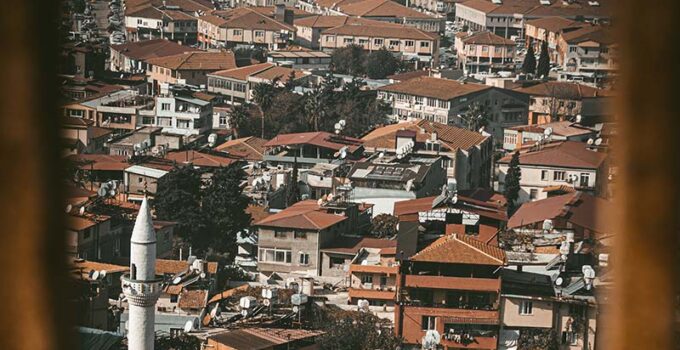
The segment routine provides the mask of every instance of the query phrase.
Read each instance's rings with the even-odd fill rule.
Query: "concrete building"
[[[309,48],[316,49],[320,49],[321,34],[323,31],[340,26],[349,25],[377,25],[386,24],[384,22],[357,17],[338,15],[333,16],[329,15],[314,15],[302,18],[296,18],[294,22],[296,29],[296,35],[295,42],[300,45]]]
[[[439,65],[439,39],[437,34],[407,26],[388,23],[373,24],[362,23],[358,24],[346,24],[327,29],[321,32],[320,47],[323,51],[330,51],[352,45],[358,45],[368,52],[379,50],[384,48],[403,60],[423,62],[425,66],[435,67]]]
[[[181,83],[198,86],[207,85],[207,74],[217,71],[236,68],[236,61],[233,52],[228,51],[212,52],[204,52],[199,51],[184,53],[170,56],[153,58],[147,60],[148,67],[146,73],[148,82],[151,83],[153,94],[161,90],[159,88],[161,83],[174,84]]]
[[[586,142],[590,139],[596,140],[597,130],[580,124],[569,121],[560,121],[551,123],[528,125],[509,128],[505,129],[504,133],[503,148],[507,151],[513,151],[540,141],[545,140],[547,134],[550,140],[559,141],[567,140],[569,141]]]
[[[310,74],[299,70],[277,65],[277,64],[267,62],[243,67],[217,71],[208,75],[207,90],[212,93],[220,94],[233,103],[251,102],[253,98],[253,94],[252,90],[257,83],[266,83],[270,84],[277,80],[279,85],[283,85],[293,76],[295,81],[299,83],[304,83],[308,78]]]
[[[144,2],[134,2],[126,4],[124,24],[127,31],[127,35],[130,41],[139,41],[163,38],[183,44],[191,45],[196,43],[197,37],[197,17],[198,13],[204,13],[213,10],[212,6],[201,1],[185,0],[168,2],[164,3],[161,1],[155,0]]]
[[[275,64],[280,66],[289,67],[293,69],[307,70],[316,69],[327,69],[331,62],[331,56],[330,54],[318,51],[304,50],[287,50],[283,51],[267,52],[267,62]]]
[[[153,226],[151,213],[147,199],[144,198],[134,226],[131,241],[130,274],[121,277],[122,289],[128,301],[129,315],[128,328],[128,346],[130,350],[153,350],[155,338],[155,321],[156,303],[162,290],[162,279],[156,278],[155,270],[156,258],[156,238]]]
[[[224,11],[216,11],[200,16],[198,20],[198,40],[202,48],[231,48],[241,46],[260,46],[270,50],[276,50],[286,47],[289,41],[295,40],[295,28],[293,24],[293,14],[291,10],[282,10],[290,12],[288,16],[279,20],[267,16],[255,10],[248,8],[237,8]]]
[[[467,348],[471,345],[478,349],[497,349],[500,319],[501,283],[500,268],[506,264],[505,252],[499,248],[459,234],[442,236],[413,256],[404,256],[400,266],[397,281],[397,302],[395,308],[395,331],[397,335],[403,337],[406,344],[413,345],[421,344],[424,336],[428,330],[436,330],[441,336],[441,346],[448,349]]]
[[[280,166],[283,168],[292,168],[294,163],[297,162],[300,169],[305,169],[313,167],[316,163],[330,163],[337,159],[357,160],[361,158],[363,151],[362,141],[355,138],[323,132],[309,132],[305,133],[281,134],[270,140],[264,145],[265,149],[263,160],[271,166]]]
[[[137,41],[116,45],[111,45],[110,50],[110,63],[109,70],[116,72],[125,72],[130,73],[145,72],[147,68],[146,59],[175,55],[189,52],[200,51],[196,48],[181,45],[169,40],[163,39],[153,39],[151,40]]]
[[[490,32],[480,32],[469,34],[459,32],[455,39],[454,44],[457,54],[459,67],[469,74],[480,73],[494,73],[500,71],[514,71],[515,66],[514,59],[515,61],[516,46],[515,42],[497,35]]]
[[[442,157],[442,165],[446,171],[447,178],[456,180],[458,189],[464,190],[491,186],[491,161],[493,150],[493,142],[491,137],[473,131],[439,123],[420,119],[415,119],[375,129],[362,138],[366,153],[396,154],[397,146],[409,141],[415,142],[412,153],[425,157]]]
[[[606,162],[607,154],[598,151],[596,146],[590,146],[584,143],[572,141],[560,141],[546,144],[538,144],[525,149],[519,150],[520,168],[522,176],[520,182],[519,203],[546,198],[551,194],[577,190],[596,195],[606,195],[608,184],[609,169]],[[500,159],[497,163],[497,173],[498,179],[497,190],[502,192],[504,188],[505,177],[507,173],[512,154]]]
[[[484,111],[488,124],[487,130],[498,143],[503,137],[503,128],[526,124],[528,105],[528,98],[515,91],[478,84],[431,77],[421,77],[403,81],[378,88],[378,97],[384,101],[392,107],[391,117],[396,120],[423,119],[443,124],[456,125],[467,127],[467,121],[458,116],[464,116],[472,104],[477,103]]]
[[[550,60],[551,62],[558,63],[560,59],[558,55],[558,42],[562,34],[570,32],[583,27],[591,26],[584,22],[574,20],[561,17],[545,17],[532,20],[526,21],[525,26],[526,45],[533,47],[535,53],[540,53],[543,42],[547,44]]]
[[[587,26],[568,32],[561,34],[558,40],[558,62],[566,73],[570,73],[574,76],[582,75],[586,77],[591,77],[596,86],[601,86],[605,85],[615,72],[617,67],[617,46],[614,40],[614,34],[610,28],[599,26]]]

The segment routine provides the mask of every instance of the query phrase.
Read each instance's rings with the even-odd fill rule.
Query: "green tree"
[[[509,217],[517,210],[517,201],[519,197],[521,174],[519,155],[519,151],[516,151],[512,156],[505,178],[504,189],[504,193],[507,203],[507,211]]]
[[[272,105],[275,96],[277,92],[276,84],[278,83],[278,79],[274,79],[273,83],[264,83],[266,82],[257,83],[253,88],[253,99],[256,104],[261,115],[261,137],[264,138],[265,130],[265,112],[269,111]]]
[[[168,336],[156,337],[154,347],[157,350],[195,350],[201,348],[201,341],[196,337],[191,335],[185,334],[181,334],[177,336]]]
[[[557,336],[554,329],[549,329],[525,328],[520,330],[520,335],[518,341],[518,350],[557,350],[559,347]]]
[[[474,102],[469,105],[468,109],[465,113],[461,115],[462,122],[463,122],[466,129],[473,131],[478,131],[479,129],[488,125],[488,119],[486,110],[484,106],[477,102]]]
[[[296,156],[293,166],[290,178],[286,187],[286,206],[288,207],[300,201],[301,196],[298,184],[298,165],[297,158]]]
[[[361,46],[354,44],[342,48],[336,49],[331,56],[331,66],[333,71],[342,74],[347,74],[357,76],[363,75],[365,71],[364,63],[366,54]]]
[[[247,105],[243,104],[239,104],[232,107],[232,109],[229,115],[229,124],[234,133],[234,138],[240,138],[241,130],[247,128],[249,121],[251,117],[250,111]]]
[[[534,74],[536,70],[536,59],[533,47],[533,45],[530,45],[525,56],[521,69],[525,74]]]
[[[201,188],[202,184],[200,171],[191,166],[179,166],[174,168],[168,173],[158,180],[156,193],[154,197],[154,204],[156,217],[160,220],[174,221],[178,223],[178,232],[180,237],[190,244],[199,246],[204,239],[206,232],[206,224],[201,212]]]
[[[397,349],[402,343],[402,339],[395,336],[388,321],[381,319],[374,315],[368,312],[362,312],[352,311],[348,312],[337,311],[329,316],[329,320],[323,323],[325,326],[324,331],[326,332],[319,340],[320,349],[325,350],[354,350]]]
[[[392,237],[397,234],[397,230],[398,218],[390,214],[380,214],[372,219],[371,223],[372,227],[371,230],[371,234],[380,238],[387,237]]]
[[[550,58],[549,58],[547,42],[542,42],[541,49],[537,66],[536,71],[537,76],[542,77],[547,77],[549,73],[550,67]]]
[[[399,60],[383,46],[380,50],[371,52],[366,58],[366,73],[370,79],[383,79],[395,73],[399,70],[401,65]]]
[[[209,226],[210,235],[207,240],[201,243],[205,244],[198,247],[205,249],[210,248],[219,253],[227,253],[232,260],[235,255],[237,233],[248,228],[252,219],[250,214],[246,212],[249,202],[249,198],[243,194],[243,189],[241,185],[248,178],[240,162],[235,162],[226,167],[219,168],[215,171],[208,184],[203,191],[202,205],[204,217]]]

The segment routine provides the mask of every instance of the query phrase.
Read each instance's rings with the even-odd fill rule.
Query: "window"
[[[580,176],[580,184],[579,182],[580,187],[589,187],[589,183],[590,183],[589,179],[589,175],[591,174],[585,173],[581,173]]]
[[[570,331],[565,331],[563,332],[562,333],[562,343],[564,344],[577,345],[578,343],[578,335],[576,332]]]
[[[310,257],[308,253],[304,253],[300,252],[299,255],[299,264],[302,265],[309,265],[309,261]]]
[[[255,37],[264,37],[265,35],[264,31],[255,31]]]
[[[421,41],[420,43],[420,47],[423,48],[428,48],[430,47],[430,43],[426,41]]]
[[[556,181],[565,181],[566,175],[564,171],[554,171],[553,176],[553,180]]]
[[[380,286],[386,286],[387,284],[387,276],[380,276]]]
[[[495,51],[496,54],[501,54],[502,50],[502,47],[495,47],[494,51]]]
[[[433,316],[422,316],[421,325],[421,329],[424,330],[435,330],[436,328],[436,318]]]
[[[137,19],[137,23],[138,25],[142,25],[142,19]]]
[[[538,190],[536,189],[530,189],[530,200],[532,200],[536,199],[538,194]]]
[[[143,183],[144,182],[144,178],[142,177],[138,177],[137,179],[139,184]]]
[[[484,53],[488,53],[489,49],[489,47],[485,45],[483,45],[482,48],[482,52]]]
[[[331,257],[329,263],[331,268],[335,267],[336,268],[340,268],[344,266],[345,262],[344,258],[336,257]]]
[[[180,128],[185,129],[189,129],[190,127],[190,121],[188,120],[184,120],[178,119],[177,122],[177,127]]]
[[[383,39],[377,38],[375,39],[374,40],[374,45],[382,45],[383,43]]]
[[[84,115],[84,111],[82,110],[69,110],[69,116],[71,117],[75,117],[82,118]]]
[[[292,260],[292,254],[290,250],[273,248],[260,248],[259,251],[258,260],[262,262],[285,263],[290,264]]]
[[[408,47],[413,47],[414,45],[414,41],[410,40],[406,40],[405,42],[405,46]]]
[[[350,44],[354,42],[354,39],[352,38],[344,38],[343,41],[343,43],[348,44]]]
[[[372,284],[373,280],[373,279],[372,275],[362,275],[361,278],[361,283],[364,284]]]
[[[161,110],[164,111],[169,111],[171,108],[171,104],[169,103],[162,103],[161,106]]]
[[[333,36],[326,36],[326,41],[329,42],[335,41],[335,37]]]
[[[161,126],[172,126],[172,118],[168,117],[158,117],[158,125]]]
[[[389,46],[392,47],[400,46],[399,45],[399,41],[397,40],[390,40],[389,42]]]
[[[542,170],[541,173],[541,180],[544,181],[548,181],[549,179],[549,174],[548,170]]]
[[[524,300],[526,301],[521,301],[519,310],[519,314],[522,315],[532,315],[533,313],[533,303],[532,301],[528,301]]]
[[[233,35],[236,36],[241,36],[242,34],[242,30],[238,29],[234,29],[233,31]]]
[[[89,228],[84,231],[83,232],[83,239],[85,239],[85,240],[90,238],[92,230],[92,228]]]
[[[275,230],[274,233],[274,237],[277,238],[286,238],[287,236],[287,232],[285,231]]]
[[[142,120],[142,124],[149,125],[153,125],[154,123],[154,117],[144,116],[143,116]]]
[[[294,231],[294,238],[297,239],[306,239],[307,237],[307,233],[303,231]]]

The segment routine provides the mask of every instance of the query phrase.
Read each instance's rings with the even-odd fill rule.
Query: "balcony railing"
[[[418,300],[403,301],[401,305],[418,307],[437,308],[455,309],[470,310],[491,311],[495,311],[497,308],[491,303],[469,303],[461,302],[441,303],[437,303]]]
[[[501,282],[501,278],[479,278],[457,277],[437,276],[415,275],[407,275],[405,278],[405,286],[407,287],[440,289],[455,290],[478,291],[484,291],[497,292],[500,290]]]

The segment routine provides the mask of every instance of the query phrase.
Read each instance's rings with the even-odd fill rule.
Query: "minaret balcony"
[[[157,279],[146,281],[135,280],[131,279],[129,273],[121,277],[121,285],[123,293],[127,298],[129,303],[136,306],[148,307],[154,305],[162,292],[162,279]]]

